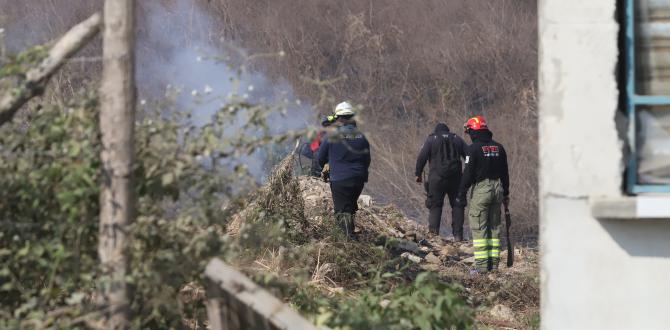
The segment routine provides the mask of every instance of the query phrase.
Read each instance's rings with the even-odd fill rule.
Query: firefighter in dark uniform
[[[466,143],[457,135],[450,132],[448,126],[443,123],[437,123],[433,133],[428,136],[418,156],[415,170],[416,180],[419,184],[423,181],[422,174],[425,164],[429,161],[429,172],[428,179],[424,184],[427,193],[426,206],[429,210],[429,233],[439,235],[442,212],[445,196],[447,194],[452,211],[451,215],[452,221],[452,231],[455,241],[463,241],[464,208],[456,203],[462,172],[462,166],[461,159],[465,158]]]
[[[353,237],[355,225],[354,216],[358,208],[357,201],[368,179],[368,170],[371,162],[370,145],[364,134],[359,131],[355,122],[353,108],[348,102],[342,102],[336,107],[335,112],[336,119],[334,124],[337,128],[323,140],[318,152],[318,162],[322,168],[327,162],[329,166],[329,177],[336,220],[349,239]]]
[[[500,244],[501,204],[509,205],[509,177],[506,151],[503,146],[492,139],[492,135],[483,116],[476,116],[469,119],[464,126],[466,133],[472,138],[472,143],[466,150],[466,156],[464,172],[459,191],[458,204],[466,205],[466,196],[468,189],[472,187],[469,203],[470,205],[468,213],[470,227],[472,231],[475,259],[476,273],[484,273],[498,268],[500,257]]]

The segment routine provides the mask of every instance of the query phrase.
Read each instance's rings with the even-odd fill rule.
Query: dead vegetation
[[[305,176],[293,177],[292,157],[288,157],[280,164],[267,185],[256,194],[251,205],[259,205],[252,214],[247,207],[236,219],[237,224],[228,229],[239,241],[246,258],[237,258],[231,262],[275,290],[290,283],[301,283],[315,298],[321,297],[357,299],[360,290],[367,289],[375,275],[371,270],[394,268],[401,271],[404,277],[412,278],[422,271],[428,271],[438,275],[442,281],[463,287],[461,295],[477,312],[477,325],[523,329],[537,327],[539,305],[539,288],[537,251],[526,248],[515,248],[516,265],[512,268],[505,268],[494,274],[486,276],[472,276],[469,272],[473,258],[473,250],[470,243],[456,243],[440,239],[428,239],[426,228],[407,218],[392,205],[361,204],[356,219],[358,241],[347,241],[333,224],[330,191],[328,185],[319,179]],[[269,214],[285,214],[284,212],[303,215],[298,222],[280,224],[278,235],[268,234],[265,225],[273,221]],[[274,291],[307,312],[292,292]],[[278,238],[279,244],[269,243]],[[259,231],[267,236],[259,237]],[[507,252],[503,252],[503,261]]]
[[[272,78],[288,80],[300,98],[327,105],[344,98],[363,105],[362,126],[373,146],[373,168],[368,190],[381,203],[363,207],[357,217],[360,239],[356,243],[342,239],[333,225],[328,186],[312,178],[294,178],[289,170],[279,171],[227,228],[227,233],[237,244],[236,265],[256,276],[259,282],[280,288],[289,281],[305,283],[317,295],[354,297],[370,284],[371,269],[402,268],[408,278],[425,269],[436,273],[445,281],[462,285],[470,306],[480,307],[476,317],[480,324],[493,327],[524,328],[535,326],[539,305],[539,286],[536,251],[517,248],[517,265],[494,276],[471,278],[468,273],[471,251],[461,244],[436,242],[430,247],[417,245],[426,231],[403,215],[424,219],[423,190],[413,182],[413,166],[420,144],[437,121],[446,121],[456,133],[466,117],[477,112],[487,115],[497,139],[504,144],[510,154],[515,240],[537,239],[536,46],[535,1],[424,1],[420,3],[403,1],[329,1],[205,0],[193,2],[214,13],[220,31],[201,31],[196,23],[177,34],[185,40],[192,33],[207,33],[215,43],[222,36],[257,54],[283,50],[288,56],[256,62],[256,68]],[[0,26],[29,31],[22,40],[9,45],[11,50],[49,40],[98,8],[91,1],[72,1],[62,7],[52,0],[23,2],[0,0]],[[80,61],[70,61],[67,72],[56,76],[48,101],[61,102],[89,81],[87,72],[99,69],[99,61],[84,54]],[[202,291],[193,285],[182,293],[188,303],[202,298]],[[397,260],[404,252],[419,256],[419,263]],[[295,298],[289,291],[278,289],[276,293]],[[168,7],[177,1],[157,0]],[[314,111],[324,113],[332,110],[325,106]],[[293,163],[285,162],[279,168],[289,169]]]
[[[138,24],[142,56],[161,57],[173,47],[188,45],[191,37],[210,40],[215,48],[223,40],[242,47],[252,54],[284,51],[287,56],[260,59],[253,62],[258,70],[272,78],[287,80],[300,98],[318,106],[315,112],[326,113],[337,100],[350,99],[364,107],[362,127],[373,145],[372,173],[368,191],[381,201],[394,203],[412,218],[424,220],[423,189],[413,182],[413,167],[418,148],[437,121],[444,121],[458,134],[467,116],[477,113],[487,115],[496,138],[506,146],[511,161],[512,211],[515,216],[514,236],[517,240],[532,241],[537,240],[537,145],[536,80],[537,54],[536,1],[532,0],[387,1],[263,0],[196,0],[188,3],[189,12],[179,11],[179,0],[155,0],[140,3]],[[19,1],[1,0],[0,26],[5,27],[10,51],[52,39],[97,9],[100,5],[89,1],[69,1],[65,7],[52,0]],[[188,26],[165,25],[173,39],[174,45],[153,42],[142,18],[150,4],[158,3],[174,15],[191,15],[197,6],[210,13],[214,27],[190,18]],[[54,78],[54,89],[66,92],[49,94],[50,100],[64,100],[87,81],[88,73],[99,69],[99,62],[93,61],[72,61],[67,72]],[[11,38],[17,31],[27,31],[19,38]]]
[[[212,0],[205,6],[219,18],[225,36],[253,53],[283,50],[288,56],[257,62],[257,69],[272,77],[287,79],[301,98],[309,100],[321,107],[315,110],[325,114],[336,100],[350,99],[364,107],[362,128],[370,140],[373,148],[372,176],[367,190],[379,200],[394,203],[413,218],[424,220],[423,188],[413,183],[413,167],[419,147],[438,121],[444,121],[459,134],[463,123],[471,114],[487,115],[496,139],[506,146],[510,159],[512,194],[512,211],[515,215],[514,234],[518,240],[534,241],[537,237],[537,214],[536,49],[536,1],[433,0],[417,2],[399,1],[324,1]],[[326,90],[330,102],[317,102]]]

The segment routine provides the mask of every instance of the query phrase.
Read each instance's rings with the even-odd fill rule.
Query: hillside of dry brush
[[[146,56],[159,58],[175,48],[187,46],[193,36],[209,41],[215,46],[231,42],[252,54],[283,51],[287,56],[262,58],[254,63],[255,69],[274,79],[288,81],[298,96],[314,105],[314,113],[328,113],[336,102],[346,99],[362,106],[361,126],[371,141],[373,149],[372,173],[368,191],[378,199],[394,203],[412,218],[423,220],[426,214],[422,186],[414,184],[413,169],[419,147],[438,121],[445,121],[452,130],[460,134],[463,122],[473,114],[487,115],[495,138],[506,146],[510,158],[512,202],[516,238],[534,240],[537,236],[537,132],[536,91],[537,47],[536,0],[381,1],[269,0],[153,0],[139,3],[138,18],[139,33],[138,46]],[[7,35],[23,30],[19,39],[8,40],[12,49],[48,41],[101,6],[98,2],[68,1],[66,7],[54,0],[16,1],[0,0],[0,26],[7,26]],[[70,63],[68,70],[54,80],[54,86],[66,97],[87,81],[90,72],[99,68],[99,62]],[[147,29],[145,17],[155,8],[149,4],[158,4],[172,16],[188,16],[187,25],[165,22],[164,29],[172,37],[172,43],[153,40]],[[200,22],[195,10],[208,13],[208,23]]]

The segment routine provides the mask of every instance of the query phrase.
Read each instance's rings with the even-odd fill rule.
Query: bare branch
[[[102,17],[98,12],[86,20],[73,27],[53,46],[48,55],[37,67],[32,69],[27,72],[25,80],[16,88],[11,89],[0,97],[0,125],[10,121],[18,110],[28,101],[33,97],[41,94],[52,75],[73,55],[91,40],[99,32],[102,21]]]

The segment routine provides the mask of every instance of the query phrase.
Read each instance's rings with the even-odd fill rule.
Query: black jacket
[[[436,157],[437,150],[432,146],[440,135],[448,135],[452,142],[452,145],[456,147],[457,154],[460,158],[465,159],[465,150],[467,145],[463,139],[457,135],[450,132],[447,126],[440,122],[435,128],[434,132],[429,135],[422,147],[416,162],[415,174],[417,177],[421,176],[426,163],[429,162],[430,173],[438,173],[433,167],[438,164],[429,160]]]
[[[492,139],[492,133],[486,129],[482,131],[475,131],[470,134],[472,138],[473,142],[466,150],[466,158],[463,176],[459,190],[459,198],[465,198],[467,191],[469,187],[485,179],[501,179],[504,196],[509,196],[509,176],[507,158],[506,152],[503,146]]]

